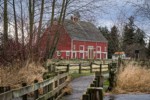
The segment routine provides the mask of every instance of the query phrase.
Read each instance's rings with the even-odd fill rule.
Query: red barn
[[[56,51],[53,57],[54,58],[71,59],[107,59],[107,51],[108,45],[107,41],[104,37],[99,31],[92,23],[83,21],[79,21],[76,17],[72,17],[71,20],[65,20],[63,27],[59,28],[60,35],[60,39],[59,39]],[[49,27],[43,35],[41,39],[41,47],[44,48],[46,44],[46,42],[45,42],[48,37],[49,33],[51,38],[50,41],[51,42],[56,32],[56,28],[58,31],[58,27],[59,27],[56,23],[51,27],[51,31]],[[49,44],[51,45],[51,43]]]

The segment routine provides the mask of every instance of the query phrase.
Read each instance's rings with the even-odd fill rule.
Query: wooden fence
[[[36,82],[32,85],[27,86],[24,82],[22,85],[24,86],[22,88],[11,90],[7,92],[5,92],[1,94],[0,95],[0,100],[15,100],[15,98],[22,98],[22,100],[28,100],[28,94],[33,93],[34,93],[34,97],[31,99],[36,100],[45,100],[49,99],[52,100],[50,99],[54,100],[53,99],[57,100],[61,94],[62,93],[61,91],[68,83],[67,79],[68,75],[68,73],[57,73],[57,75],[52,78],[47,79],[42,82],[37,83],[39,82],[37,80],[33,81]],[[38,91],[39,89],[43,89],[43,94],[41,95],[40,96]]]
[[[50,70],[51,70],[55,71],[53,70],[57,71],[55,70],[60,71],[73,72],[71,71],[75,70],[80,74],[84,71],[89,71],[91,73],[98,71],[102,72],[103,71],[108,71],[109,69],[108,68],[108,64],[99,64],[91,62],[92,63],[86,63],[72,64],[56,64],[54,63],[49,65],[48,68]],[[98,67],[93,67],[96,66]]]

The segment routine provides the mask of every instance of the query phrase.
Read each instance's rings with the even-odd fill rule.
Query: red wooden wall
[[[54,54],[53,58],[57,58],[68,59],[75,58],[73,57],[73,53],[72,51],[76,52],[76,57],[77,59],[81,59],[84,55],[84,59],[88,59],[88,46],[93,46],[93,52],[95,52],[94,60],[95,59],[100,58],[100,55],[101,55],[101,59],[103,59],[107,58],[106,55],[107,57],[106,51],[107,53],[107,42],[97,42],[87,41],[75,40],[71,40],[70,36],[69,35],[66,30],[62,27],[58,27],[57,25],[54,25],[51,29],[49,28],[46,30],[41,38],[40,42],[40,46],[41,56],[44,55],[44,50],[45,52],[48,37],[50,34],[50,47],[52,44],[52,42],[54,38],[55,33],[59,30],[60,34],[60,38],[58,42],[56,53]],[[100,54],[96,54],[97,50],[98,45],[99,46],[101,47],[101,54]],[[81,53],[80,46],[82,45],[84,46],[84,50],[82,51],[85,51]],[[57,53],[57,52],[61,52],[61,54],[59,57]],[[69,55],[66,55],[66,52],[69,52]]]

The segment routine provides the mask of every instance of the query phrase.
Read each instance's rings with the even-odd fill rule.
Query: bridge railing
[[[0,100],[15,100],[15,98],[21,98],[23,100],[28,100],[28,94],[33,93],[34,93],[34,95],[33,100],[45,100],[53,98],[53,99],[58,100],[56,99],[60,96],[58,95],[61,95],[61,91],[69,82],[67,81],[68,73],[64,73],[60,74],[58,73],[57,75],[51,78],[47,79],[42,82],[38,82],[37,80],[33,81],[36,82],[32,85],[25,86],[27,85],[25,83],[21,84],[24,86],[21,88],[20,88],[8,91],[9,92],[5,92],[1,94],[0,95]],[[43,94],[41,95],[40,96],[38,91],[39,89],[43,89]]]
[[[95,72],[95,78],[92,83],[91,83],[89,88],[87,88],[87,90],[82,96],[82,100],[103,100],[103,89],[104,79],[105,79],[103,75],[102,76],[102,72],[101,70],[97,72]],[[117,65],[117,63],[110,63],[109,65],[108,63],[109,75],[109,79],[108,77],[109,85],[107,89],[112,89],[114,86],[115,82],[114,77],[115,79],[115,73]],[[102,69],[102,67],[99,68]]]

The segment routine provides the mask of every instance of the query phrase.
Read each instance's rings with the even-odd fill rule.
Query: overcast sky
[[[138,3],[142,3],[144,1],[142,0],[111,0],[112,2],[108,8],[104,10],[106,10],[106,13],[102,13],[102,12],[97,13],[97,15],[96,20],[97,18],[96,24],[99,26],[106,26],[110,29],[113,25],[119,25],[123,22],[127,22],[129,17],[132,16],[136,17],[135,18],[135,24],[140,28],[144,30],[147,34],[148,35],[150,36],[150,27],[149,29],[150,23],[149,25],[150,21],[146,20],[143,18],[139,16],[136,16],[135,14],[135,10],[136,8],[130,3],[128,2],[132,2],[136,4]]]

